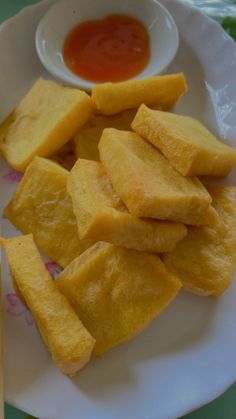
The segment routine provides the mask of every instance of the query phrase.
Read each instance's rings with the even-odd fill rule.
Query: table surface
[[[185,416],[181,419],[236,419],[236,383],[229,390],[216,400],[192,413]],[[193,1],[189,0],[190,3],[195,3],[200,6],[206,7],[208,2],[210,4],[212,16],[222,23],[223,27],[236,39],[236,6],[232,5],[235,1],[230,0],[225,2],[230,4],[231,9],[227,9],[230,11],[230,16],[226,17],[224,13],[227,8],[223,7],[220,1],[201,1],[197,0]],[[39,2],[41,0],[0,0],[0,23],[14,15],[25,6]],[[5,419],[31,419],[26,413],[21,412],[6,404],[5,407]],[[232,19],[232,10],[234,16]]]

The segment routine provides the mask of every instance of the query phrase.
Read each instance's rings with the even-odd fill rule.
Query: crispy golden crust
[[[11,272],[18,288],[25,301],[32,313],[43,339],[52,355],[53,360],[64,374],[73,375],[88,362],[95,343],[94,339],[85,328],[79,319],[77,315],[66,299],[59,291],[44,265],[34,243],[32,235],[26,235],[4,240],[3,242]]]
[[[166,270],[164,265],[158,257],[153,255],[116,247],[110,244],[99,242],[86,251],[72,262],[57,278],[56,283],[61,292],[65,294],[86,327],[96,340],[94,354],[99,356],[114,346],[126,341],[141,332],[171,301],[176,295],[180,287],[180,282]]]
[[[174,169],[166,158],[156,149],[135,133],[108,128],[104,130],[99,144],[99,148],[101,160],[114,188],[128,208],[131,214],[140,217],[147,217],[178,222],[195,225],[214,224],[218,223],[218,216],[216,212],[210,205],[211,201],[211,197],[198,178],[185,178]]]
[[[81,239],[91,239],[95,241],[106,241],[116,245],[137,250],[158,253],[172,250],[178,241],[182,239],[187,233],[186,227],[182,224],[155,220],[141,219],[130,214],[118,195],[114,190],[101,164],[97,162],[87,160],[79,159],[73,168],[68,178],[68,191],[71,196],[75,215],[76,215],[79,235]]]
[[[213,199],[213,205],[219,214],[222,223],[216,228],[202,227],[189,227],[187,236],[180,242],[172,252],[165,254],[163,260],[169,270],[180,279],[185,289],[200,295],[208,295],[219,296],[228,288],[231,283],[236,261],[236,187],[226,186],[208,186],[208,190]]]
[[[137,109],[133,110],[127,110],[118,114],[110,116],[97,115],[93,115],[87,123],[81,128],[79,130],[73,138],[75,144],[76,154],[78,158],[93,160],[98,161],[100,160],[98,148],[98,144],[103,131],[103,129],[110,127],[126,130],[131,129],[131,123],[136,113]]]
[[[71,200],[67,192],[66,187],[69,172],[54,162],[40,157],[35,157],[27,169],[16,191],[11,200],[5,209],[4,213],[13,224],[24,234],[33,233],[37,245],[53,260],[63,267],[90,246],[91,242],[87,240],[80,241],[78,237],[76,221],[72,208]]]
[[[11,167],[20,171],[24,171],[35,155],[48,157],[52,154],[66,143],[84,123],[86,123],[93,111],[93,106],[90,96],[80,90],[64,87],[52,81],[42,79],[38,79],[31,89],[21,101],[0,128],[0,147],[3,155]]]
[[[187,116],[183,116],[168,112],[154,111],[143,105],[141,105],[132,123],[132,127],[137,133],[145,138],[158,148],[178,171],[185,176],[205,175],[226,176],[236,163],[236,150],[219,141],[206,127],[194,118]]]
[[[96,85],[92,90],[92,98],[98,113],[106,115],[112,115],[127,109],[138,108],[143,103],[147,105],[155,105],[160,106],[165,109],[173,106],[176,102],[188,89],[185,77],[183,73],[152,77],[144,79],[126,81],[118,83],[105,83]]]

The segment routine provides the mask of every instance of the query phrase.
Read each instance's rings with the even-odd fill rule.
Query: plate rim
[[[199,397],[199,401],[190,404],[186,403],[185,408],[181,406],[178,410],[177,415],[180,416],[185,415],[205,405],[219,397],[222,394],[236,381],[236,374],[234,373],[228,381],[225,378],[225,382],[220,384],[216,390],[216,384],[214,387],[214,391],[212,391],[206,395],[203,394],[202,397]],[[0,35],[1,37],[1,32],[7,28],[11,25],[15,25],[16,22],[21,19],[25,19],[26,15],[34,10],[36,14],[38,8],[39,10],[47,4],[50,5],[57,1],[55,0],[42,0],[34,4],[25,6],[15,15],[9,18],[3,22],[0,26]],[[236,45],[232,39],[223,29],[219,24],[209,17],[204,14],[201,10],[194,6],[185,4],[178,0],[174,0],[176,3],[180,3],[184,8],[192,9],[192,12],[200,15],[207,19],[210,25],[214,25],[217,30],[221,30],[227,42],[231,41],[233,45]],[[22,409],[22,406],[12,400],[9,396],[6,401],[12,405]],[[169,3],[173,0],[158,0],[165,5]],[[30,412],[31,414],[35,414],[35,412]],[[169,416],[174,419],[175,416]],[[159,417],[155,418],[159,419]]]

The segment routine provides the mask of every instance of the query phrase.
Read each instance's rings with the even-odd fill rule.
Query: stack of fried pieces
[[[112,347],[129,339],[144,329],[174,298],[182,286],[187,290],[205,296],[218,296],[230,285],[236,260],[236,187],[207,185],[196,176],[226,176],[236,163],[236,150],[221,142],[198,121],[188,116],[182,116],[168,111],[187,90],[185,76],[181,73],[140,80],[98,85],[93,89],[91,97],[77,89],[67,88],[46,80],[39,79],[0,128],[0,143],[2,155],[10,166],[25,173],[5,212],[6,217],[25,235],[0,241],[4,245],[16,288],[32,312],[41,334],[51,353],[54,361],[63,372],[72,375],[88,362],[91,354],[99,356]],[[35,244],[50,258],[64,269],[54,282],[47,271]]]

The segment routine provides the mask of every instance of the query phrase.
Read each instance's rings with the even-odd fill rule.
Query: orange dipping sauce
[[[126,80],[135,76],[144,70],[149,61],[150,57],[149,35],[147,30],[141,22],[135,18],[120,14],[112,14],[101,20],[97,20],[84,22],[78,25],[70,32],[65,41],[63,51],[64,60],[69,69],[75,74],[86,80],[94,82],[116,82]]]

